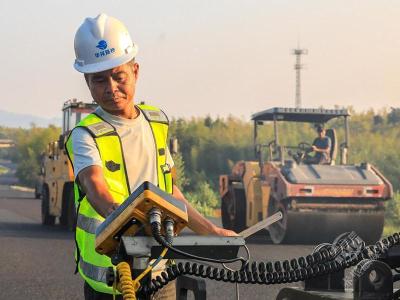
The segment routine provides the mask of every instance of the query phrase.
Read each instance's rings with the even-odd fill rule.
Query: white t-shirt
[[[156,160],[156,149],[151,127],[141,111],[136,119],[126,119],[109,114],[99,106],[94,112],[115,127],[117,132],[121,139],[124,156],[126,164],[126,167],[131,193],[144,181],[148,181],[156,185],[158,184]],[[89,166],[96,165],[102,167],[102,162],[94,140],[87,130],[78,127],[74,129],[71,136],[74,156],[74,173],[76,178],[81,170]],[[172,167],[174,164],[168,148],[166,148],[166,162]]]

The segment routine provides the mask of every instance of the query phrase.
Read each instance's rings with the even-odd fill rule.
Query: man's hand
[[[221,236],[240,236],[237,233],[231,230],[230,230],[215,226],[214,229],[216,235]]]
[[[319,148],[314,145],[312,147],[312,151],[324,153],[329,153],[330,151],[330,147],[324,148],[326,149],[322,148]]]

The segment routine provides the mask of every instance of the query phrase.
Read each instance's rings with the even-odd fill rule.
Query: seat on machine
[[[330,157],[330,164],[334,166],[337,154],[337,137],[335,129],[331,128],[332,129],[326,129],[326,136],[330,138],[331,142]]]

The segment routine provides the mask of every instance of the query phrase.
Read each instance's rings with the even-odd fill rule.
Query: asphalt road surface
[[[8,186],[0,185],[0,192],[0,299],[81,299],[82,284],[77,276],[74,276],[73,245],[72,233],[63,230],[58,226],[53,228],[43,227],[40,222],[40,200],[34,199],[32,193],[11,190]]]
[[[83,284],[79,276],[74,274],[75,267],[73,257],[74,241],[71,233],[58,226],[52,227],[42,226],[40,222],[40,200],[34,198],[32,192],[26,192],[12,189],[0,179],[0,299],[82,299],[82,288]],[[275,260],[301,256],[310,253],[314,247],[309,245],[305,246],[300,245],[285,246],[265,244],[261,236],[248,243],[252,260]],[[283,285],[272,286],[240,285],[239,289],[240,299],[274,299]],[[236,289],[234,284],[224,283],[207,280],[207,299],[236,299]],[[11,178],[6,178],[8,183]]]

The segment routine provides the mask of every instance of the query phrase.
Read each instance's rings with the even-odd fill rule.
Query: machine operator
[[[85,299],[112,299],[113,289],[106,284],[106,272],[108,267],[113,265],[108,257],[98,254],[95,250],[95,230],[143,181],[151,182],[187,205],[189,220],[188,226],[195,232],[203,235],[210,234],[224,236],[235,236],[235,232],[215,226],[190,205],[181,192],[173,183],[175,174],[174,164],[167,146],[168,120],[163,111],[156,107],[148,105],[136,105],[134,100],[136,83],[139,75],[139,65],[135,60],[138,50],[125,26],[118,19],[102,14],[95,18],[86,18],[76,33],[74,43],[76,57],[74,67],[79,72],[83,73],[85,80],[93,99],[99,106],[95,111],[80,122],[74,129],[67,140],[66,148],[73,167],[76,181],[75,186],[75,198],[77,209],[76,242],[76,253],[77,269],[84,280],[84,291]],[[175,286],[172,282],[155,295],[155,299],[175,299]]]
[[[325,128],[321,125],[317,125],[316,130],[318,134],[318,136],[314,141],[310,150],[310,152],[315,152],[315,156],[306,158],[305,163],[312,164],[329,164],[331,160],[330,155],[331,145],[331,141],[329,137],[326,134]]]

